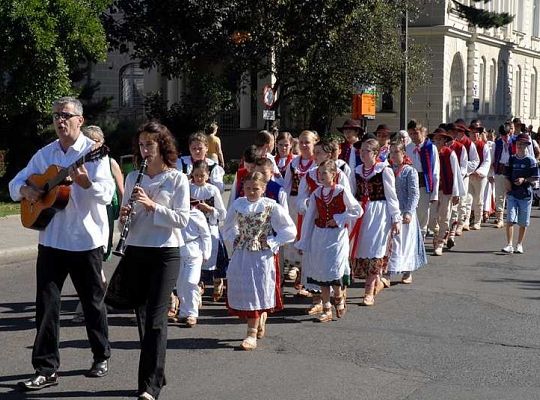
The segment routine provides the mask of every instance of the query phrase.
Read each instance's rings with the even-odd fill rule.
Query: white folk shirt
[[[152,178],[145,174],[140,185],[148,196],[157,204],[155,211],[146,211],[143,205],[135,202],[134,211],[127,241],[127,245],[146,247],[181,247],[184,243],[180,230],[188,225],[190,214],[190,193],[188,181],[185,174],[175,169],[170,169],[157,175]],[[126,178],[125,187],[125,194],[121,203],[124,205],[129,201],[129,197],[132,192],[139,171],[131,171]]]
[[[115,184],[110,171],[110,166],[108,156],[102,159],[84,164],[88,171],[88,175],[92,184],[90,188],[84,189],[74,182],[71,186],[69,201],[65,209],[58,211],[44,230],[39,232],[39,244],[58,249],[72,251],[84,251],[106,246],[108,241],[108,221],[106,207],[111,201],[115,190]],[[36,174],[43,174],[49,166],[54,165],[62,167],[67,167],[89,152],[96,142],[79,133],[79,136],[73,145],[69,147],[65,154],[57,140],[42,148],[32,157],[27,166],[16,175],[9,184],[10,195],[14,201],[20,201],[22,198],[20,190],[30,176]]]

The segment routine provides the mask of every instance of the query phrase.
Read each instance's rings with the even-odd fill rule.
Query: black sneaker
[[[53,373],[53,374],[49,376],[43,375],[37,372],[36,372],[34,376],[28,380],[19,382],[18,385],[20,388],[26,391],[34,391],[42,389],[47,387],[52,386],[58,385],[58,377],[57,373]]]
[[[447,240],[447,246],[446,244],[447,249],[450,249],[454,247],[455,245],[455,243],[454,238],[450,237]]]

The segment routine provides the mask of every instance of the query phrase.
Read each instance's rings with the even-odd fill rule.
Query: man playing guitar
[[[106,308],[103,302],[105,291],[101,277],[103,250],[107,244],[108,228],[106,205],[111,201],[115,188],[109,165],[109,160],[105,157],[94,162],[70,168],[68,179],[71,183],[68,202],[64,209],[58,210],[49,223],[40,231],[36,271],[37,280],[36,309],[36,335],[32,353],[32,363],[36,373],[29,379],[18,384],[23,390],[37,390],[58,384],[57,370],[60,364],[58,344],[59,339],[61,292],[65,279],[69,274],[83,306],[88,336],[93,354],[93,363],[85,376],[92,377],[102,377],[108,373],[108,360],[110,356]],[[81,133],[80,128],[84,121],[82,104],[74,97],[62,97],[53,103],[53,122],[58,139],[38,151],[23,170],[18,173],[9,184],[10,195],[14,201],[25,199],[33,203],[40,201],[45,191],[28,184],[32,175],[41,174],[53,164],[65,168],[90,151],[96,143]]]

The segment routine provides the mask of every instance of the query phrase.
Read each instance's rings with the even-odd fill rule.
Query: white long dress
[[[349,240],[347,224],[352,224],[363,212],[358,202],[347,187],[336,185],[330,200],[324,201],[323,196],[330,196],[330,188],[319,187],[311,194],[308,209],[305,215],[302,227],[302,237],[294,246],[304,252],[309,269],[304,271],[307,276],[307,281],[322,284],[337,284],[349,270]],[[343,212],[325,216],[328,219],[333,218],[338,228],[320,227],[322,217],[326,214],[325,209],[339,210]]]
[[[204,201],[214,208],[211,212],[205,215],[209,226],[212,239],[212,244],[211,255],[207,262],[203,263],[202,270],[215,270],[216,268],[219,239],[219,223],[225,220],[227,214],[220,191],[216,186],[208,183],[202,186],[198,186],[192,183],[190,185],[190,199],[193,201]]]
[[[380,267],[382,259],[388,255],[388,244],[392,223],[401,222],[401,215],[395,188],[395,181],[393,172],[386,163],[378,162],[368,174],[364,175],[363,164],[358,166],[355,172],[360,184],[357,187],[356,198],[361,200],[363,195],[369,195],[370,199],[366,204],[361,222],[361,226],[357,242],[355,251],[352,257],[364,264],[362,267],[369,268],[373,266]],[[372,181],[378,173],[382,175],[382,188],[384,196],[384,200],[373,200],[375,193],[364,193],[365,190],[370,190]]]
[[[293,241],[296,235],[296,228],[288,213],[277,203],[273,200],[268,198],[261,198],[255,202],[251,202],[244,196],[234,201],[223,226],[222,232],[225,240],[233,243],[233,251],[227,272],[228,286],[227,296],[229,308],[235,310],[273,310],[276,306],[276,292],[278,292],[276,282],[276,266],[274,256],[278,251],[280,246]],[[250,219],[264,221],[259,224],[249,223]],[[263,232],[259,230],[269,223],[268,229]]]

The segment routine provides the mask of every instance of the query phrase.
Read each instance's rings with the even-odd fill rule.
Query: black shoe
[[[36,372],[34,376],[28,380],[19,382],[18,385],[20,388],[26,391],[33,391],[42,389],[47,387],[52,386],[58,385],[58,375],[55,373],[49,376],[43,375],[37,372]]]
[[[453,238],[451,237],[450,236],[447,240],[447,249],[450,249],[454,247],[455,246],[455,242]]]
[[[108,374],[109,370],[108,360],[103,360],[105,361],[94,361],[91,367],[87,372],[85,375],[87,377],[98,378],[106,376]]]

